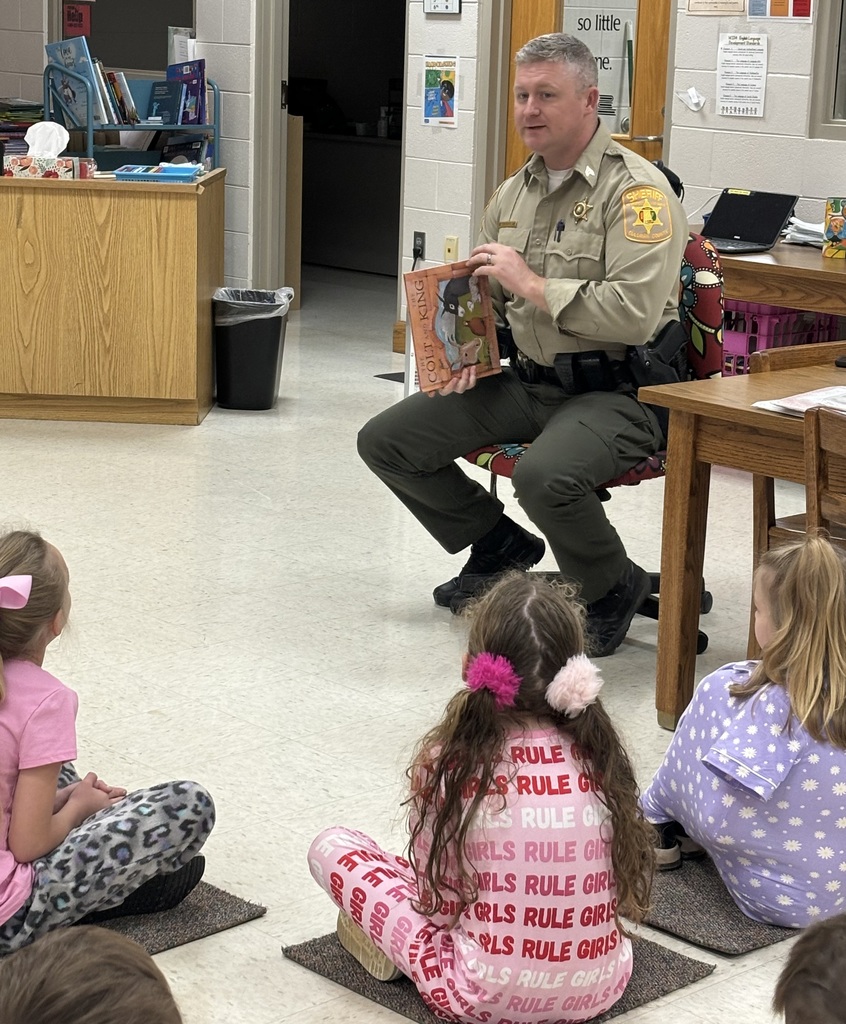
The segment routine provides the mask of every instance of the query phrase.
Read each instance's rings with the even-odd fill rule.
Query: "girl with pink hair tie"
[[[495,1023],[500,1020],[575,1022],[601,1015],[619,1000],[631,976],[631,943],[620,918],[640,921],[648,908],[655,839],[639,810],[634,770],[599,699],[600,671],[584,656],[583,613],[569,588],[517,571],[502,578],[473,607],[461,690],[449,701],[442,720],[420,740],[410,770],[408,858],[391,855],[364,834],[345,828],[328,828],[313,841],[308,858],[312,874],[340,909],[338,932],[341,943],[379,980],[409,976],[434,1014],[446,1020]]]

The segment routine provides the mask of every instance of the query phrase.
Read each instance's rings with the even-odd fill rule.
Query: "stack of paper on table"
[[[758,401],[752,404],[757,408],[802,417],[808,409],[816,407],[823,407],[846,413],[846,386],[831,386],[778,399]]]

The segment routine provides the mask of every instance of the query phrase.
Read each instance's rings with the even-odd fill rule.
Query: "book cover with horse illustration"
[[[478,378],[501,371],[495,324],[487,278],[473,276],[466,260],[407,273],[403,276],[420,390],[432,391],[441,389],[466,366],[475,365]]]

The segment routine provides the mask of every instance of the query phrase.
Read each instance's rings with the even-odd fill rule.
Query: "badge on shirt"
[[[624,232],[626,238],[633,241],[645,243],[658,243],[672,236],[671,218],[667,198],[661,190],[650,186],[636,186],[625,191],[622,196]]]

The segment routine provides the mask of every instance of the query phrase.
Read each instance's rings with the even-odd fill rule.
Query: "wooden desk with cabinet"
[[[212,405],[212,294],[224,281],[224,169],[218,169],[195,184],[117,182],[111,179],[60,180],[0,177],[0,282],[3,310],[0,320],[0,417],[199,424]]]

